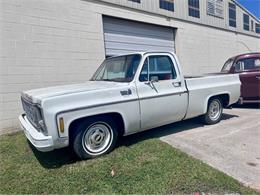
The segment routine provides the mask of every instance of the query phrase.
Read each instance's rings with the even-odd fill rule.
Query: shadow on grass
[[[37,150],[34,146],[33,147],[29,141],[28,142],[32,151],[39,162],[44,168],[50,169],[54,169],[62,167],[64,165],[68,164],[72,164],[78,161],[79,160],[69,147],[64,148],[56,150],[49,152],[41,152]]]
[[[186,131],[202,127],[205,125],[200,122],[199,118],[195,118],[193,119],[187,120],[167,125],[157,128],[127,136],[120,139],[118,143],[117,147],[125,146],[129,146],[137,143],[141,141],[150,139],[157,138],[168,135],[173,134],[184,131]],[[63,166],[64,165],[71,164],[76,162],[79,161],[79,160],[69,147],[63,149],[55,150],[51,152],[45,152],[47,153],[40,152],[37,150],[30,144],[32,150],[37,159],[42,166],[48,169],[55,169]],[[239,117],[235,115],[223,114],[223,116],[222,120],[228,120],[232,118]]]

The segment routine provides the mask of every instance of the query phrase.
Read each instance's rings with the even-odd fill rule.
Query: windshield
[[[229,72],[231,68],[233,63],[233,59],[229,59],[224,65],[221,71],[222,72]]]
[[[129,55],[116,57],[109,58],[105,60],[99,68],[94,75],[91,80],[98,81],[103,81],[124,82],[131,82],[133,79],[141,59],[141,55],[137,54],[133,55]]]

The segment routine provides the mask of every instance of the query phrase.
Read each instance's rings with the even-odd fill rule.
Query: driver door
[[[139,99],[140,104],[141,124],[141,129],[144,130],[178,121],[183,119],[185,115],[187,107],[188,101],[188,97],[186,88],[184,82],[179,73],[176,62],[174,58],[171,54],[167,55],[168,54],[159,55],[151,54],[146,56],[145,60],[141,69],[138,81],[136,83]]]

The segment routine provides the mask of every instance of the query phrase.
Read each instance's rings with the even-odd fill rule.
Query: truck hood
[[[86,92],[90,91],[107,89],[127,86],[130,84],[126,83],[111,82],[103,81],[89,81],[87,82],[79,84],[65,85],[43,88],[30,90],[22,92],[22,97],[34,103],[40,103],[42,99],[58,96],[75,93]]]

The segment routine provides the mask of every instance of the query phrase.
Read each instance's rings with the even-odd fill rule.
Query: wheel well
[[[222,100],[223,106],[225,109],[229,104],[230,98],[228,94],[222,94],[218,95],[210,97],[210,99],[208,100],[210,100],[217,97],[218,98]]]
[[[124,123],[123,118],[120,113],[107,113],[105,114],[101,114],[97,115],[89,116],[74,120],[69,126],[69,139],[71,139],[73,135],[73,133],[81,123],[88,119],[93,118],[99,116],[105,117],[109,117],[113,119],[116,123],[118,127],[118,132],[120,137],[121,136],[123,135],[125,131],[125,127]]]

